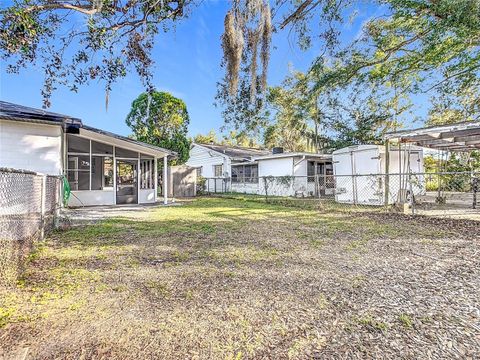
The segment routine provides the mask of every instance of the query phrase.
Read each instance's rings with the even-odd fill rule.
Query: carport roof
[[[385,135],[385,140],[397,140],[401,143],[409,143],[424,147],[430,148],[438,150],[465,152],[465,151],[480,150],[480,122],[463,122],[454,124],[421,128],[412,130],[408,130],[389,133]]]

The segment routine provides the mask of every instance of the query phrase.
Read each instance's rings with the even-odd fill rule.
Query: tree
[[[186,105],[182,100],[177,98],[166,92],[153,91],[146,93],[142,93],[137,99],[133,101],[131,109],[126,119],[127,125],[132,129],[134,138],[138,140],[174,151],[178,153],[178,158],[173,162],[176,164],[183,164],[188,160],[190,147],[190,142],[187,137],[187,130],[189,123],[189,117]]]
[[[292,88],[277,86],[268,89],[268,105],[272,108],[273,120],[271,124],[267,127],[264,133],[264,145],[269,148],[279,146],[288,151],[308,151],[308,140],[306,134],[308,127],[306,119],[302,115],[300,107],[301,100]]]
[[[322,87],[334,84],[346,84],[355,79],[375,83],[395,82],[403,85],[399,90],[403,92],[427,92],[441,90],[441,86],[446,83],[454,84],[455,89],[464,89],[478,83],[480,64],[480,3],[476,0],[420,0],[416,1],[404,0],[386,0],[377,2],[386,6],[385,16],[375,17],[365,24],[362,37],[340,51],[335,52],[334,57],[337,63],[334,69],[318,78],[317,86]],[[315,62],[314,67],[324,66],[324,58],[320,57]]]
[[[471,87],[454,91],[455,90],[448,89],[431,98],[432,106],[429,112],[426,125],[431,126],[458,123],[456,122],[473,121],[480,119],[480,93],[479,86]]]
[[[253,136],[246,131],[242,131],[238,132],[239,131],[232,130],[226,135],[224,135],[221,143],[224,145],[235,146],[254,148],[258,148],[260,147],[256,136]]]
[[[262,69],[260,77],[260,90],[265,92],[266,86],[267,73],[270,54],[270,46],[272,29],[270,4],[268,0],[241,0],[232,2],[232,9],[227,12],[224,23],[224,33],[222,37],[222,45],[224,56],[224,63],[226,71],[226,81],[228,85],[228,94],[234,98],[237,94],[237,90],[242,62],[248,62],[250,90],[250,94],[249,98],[251,102],[255,101],[258,89],[257,84],[257,78],[258,74],[257,67],[258,60],[260,60]]]
[[[369,84],[372,88],[390,84],[399,93],[408,96],[418,93],[444,93],[449,90],[453,94],[479,85],[480,76],[480,2],[476,0],[377,0],[370,3],[370,7],[378,6],[382,13],[362,24],[362,34],[349,41],[342,41],[345,29],[351,30],[345,24],[355,20],[357,1],[307,0],[295,1],[289,0],[279,0],[272,11],[272,28],[278,31],[288,28],[297,35],[298,44],[301,49],[307,49],[314,43],[320,54],[313,62],[310,73],[316,75],[313,95],[328,90],[353,85]],[[252,88],[258,79],[252,76],[256,57],[251,56],[252,51],[246,46],[243,52],[247,51],[247,55],[236,58],[233,77],[228,56],[234,52],[224,52],[227,76],[220,85],[228,87],[245,82],[244,88]],[[225,118],[231,118],[233,112],[241,113],[240,108],[249,108],[258,103],[258,97],[249,102],[239,85],[240,96],[227,92],[223,102]],[[250,3],[258,5],[259,1],[237,1],[231,9],[235,13]],[[242,121],[249,121],[248,117],[242,117],[236,125],[241,125]],[[261,5],[253,7],[261,10]],[[238,36],[242,31],[235,31]]]
[[[144,0],[140,1],[118,0],[16,0],[13,4],[0,10],[0,53],[3,60],[8,61],[7,71],[16,72],[29,65],[33,66],[40,61],[44,63],[45,77],[42,93],[45,107],[49,107],[51,95],[58,85],[67,86],[74,91],[91,80],[100,80],[105,84],[106,102],[113,83],[118,79],[126,75],[129,67],[133,67],[141,78],[147,88],[152,88],[150,83],[152,60],[150,56],[156,34],[184,16],[184,9],[189,6],[192,0]]]
[[[272,120],[264,132],[264,142],[267,147],[280,146],[290,151],[311,151],[316,152],[323,148],[325,137],[320,133],[323,125],[323,117],[322,110],[324,95],[316,94],[311,91],[309,79],[309,75],[296,71],[292,71],[290,75],[285,78],[281,86],[269,87],[267,97],[267,104]]]
[[[266,146],[279,145],[291,151],[328,151],[332,149],[362,143],[382,143],[382,137],[386,132],[396,130],[401,124],[403,119],[411,108],[410,100],[387,84],[383,86],[372,87],[367,84],[340,86],[330,89],[315,89],[315,79],[317,74],[309,73],[294,72],[283,81],[282,86],[269,88],[268,98],[268,105],[272,108],[273,121],[263,134]]]
[[[259,145],[256,137],[250,134],[245,131],[239,132],[232,130],[229,133],[222,135],[220,141],[215,131],[216,130],[211,129],[207,135],[198,134],[193,137],[193,142],[200,144],[217,144],[233,146],[251,147],[255,148],[260,146]]]
[[[218,139],[216,133],[214,129],[211,129],[206,135],[200,134],[195,135],[192,142],[200,144],[205,144],[218,143]]]

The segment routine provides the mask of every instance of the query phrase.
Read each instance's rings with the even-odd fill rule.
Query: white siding
[[[267,159],[259,160],[258,165],[259,177],[272,176],[294,176],[294,157],[285,157],[287,158]],[[269,195],[278,196],[294,196],[293,183],[289,184],[284,184],[275,179],[273,181],[269,181],[269,185],[267,191]],[[259,188],[259,194],[265,194],[265,182],[260,179]]]
[[[88,206],[97,205],[114,205],[115,201],[114,190],[85,190],[83,191],[72,191],[69,200],[68,205],[72,207]]]
[[[293,172],[293,157],[288,157],[286,158],[269,159],[259,160],[258,165],[259,177],[266,176],[284,176],[288,175],[290,176],[294,175]]]
[[[305,159],[300,157],[298,157],[294,158],[294,160],[295,165],[294,168],[294,176],[302,177],[306,177],[308,175],[307,172],[307,162],[309,162]]]
[[[155,191],[154,189],[140,189],[138,196],[138,201],[140,204],[143,203],[155,203],[156,200]]]
[[[214,177],[214,165],[223,165],[223,173],[228,172],[227,176],[231,176],[230,160],[227,156],[223,156],[215,152],[197,145],[194,145],[190,151],[190,157],[186,164],[186,165],[194,167],[202,167],[202,176],[206,178]]]
[[[46,174],[54,175],[58,175],[62,174],[62,158],[61,153],[62,145],[62,135],[61,126],[12,121],[0,119],[0,167],[4,167],[34,171]]]

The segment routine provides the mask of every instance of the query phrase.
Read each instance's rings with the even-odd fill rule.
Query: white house
[[[68,180],[71,190],[69,206],[94,205],[110,205],[132,203],[154,203],[156,199],[158,179],[157,164],[159,159],[163,159],[165,172],[167,167],[167,157],[176,155],[171,151],[108,132],[84,125],[80,119],[46,111],[0,101],[0,167],[28,170],[48,175],[64,175]]]
[[[220,192],[230,191],[255,194],[265,194],[265,186],[270,186],[270,193],[282,196],[291,196],[300,193],[304,196],[323,195],[333,195],[333,182],[327,181],[333,173],[333,168],[330,155],[301,152],[288,153],[279,148],[274,148],[273,151],[240,147],[209,144],[193,144],[190,151],[190,157],[186,165],[196,167],[199,175],[207,179],[207,187],[209,191]],[[271,176],[279,180],[283,177],[288,184],[277,183]],[[265,182],[274,182],[269,184]]]

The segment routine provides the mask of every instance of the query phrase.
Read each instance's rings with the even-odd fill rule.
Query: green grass
[[[374,281],[388,260],[400,269],[411,262],[407,249],[414,243],[432,251],[442,251],[448,230],[413,222],[405,226],[364,213],[354,215],[343,212],[329,212],[268,203],[246,196],[233,199],[217,198],[201,198],[178,206],[153,208],[140,216],[111,219],[95,224],[52,233],[46,241],[38,244],[29,258],[27,270],[14,289],[0,290],[0,335],[5,334],[4,351],[14,351],[19,344],[27,342],[38,358],[66,358],[95,357],[122,358],[258,358],[276,349],[275,357],[304,358],[327,345],[325,329],[342,330],[353,314],[358,331],[394,331],[394,325],[410,328],[414,314],[400,315],[387,323],[368,314],[370,296],[362,293],[376,286],[389,286],[404,281],[400,275],[389,283]],[[315,327],[332,320],[321,331]],[[433,240],[437,246],[424,246]]]

